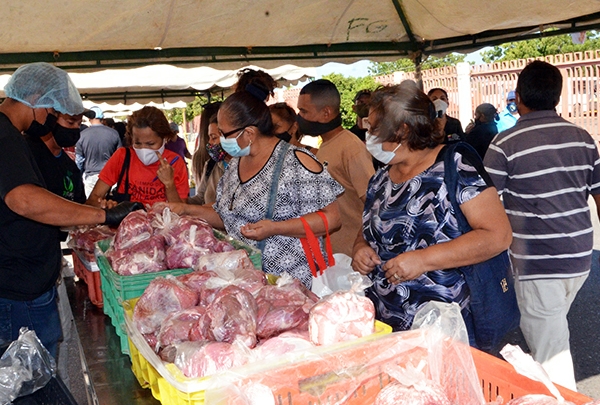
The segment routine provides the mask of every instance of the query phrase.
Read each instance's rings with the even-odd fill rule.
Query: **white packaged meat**
[[[279,335],[263,341],[256,347],[252,351],[252,356],[254,361],[276,359],[285,354],[295,352],[311,349],[315,347],[308,339],[307,335],[303,335],[299,333],[289,332],[285,332]]]
[[[197,293],[180,282],[170,275],[165,278],[159,277],[151,281],[135,306],[133,316],[134,323],[142,334],[153,334],[159,331],[162,324],[169,314],[196,306],[198,299]]]
[[[248,359],[247,353],[237,344],[233,344],[222,342],[185,342],[177,345],[177,352],[174,364],[188,377],[195,378],[210,375],[235,367],[241,366],[247,363]]]
[[[375,309],[371,300],[365,297],[360,296],[352,291],[338,291],[326,297],[311,308],[309,316],[309,334],[311,342],[317,345],[327,345],[339,342],[351,340],[370,335],[374,332]]]

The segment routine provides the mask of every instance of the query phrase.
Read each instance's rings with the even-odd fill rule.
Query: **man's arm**
[[[4,201],[8,208],[14,212],[26,218],[42,223],[57,226],[93,225],[104,223],[106,218],[106,212],[99,208],[78,204],[57,196],[45,189],[31,184],[25,184],[16,187],[6,194]]]

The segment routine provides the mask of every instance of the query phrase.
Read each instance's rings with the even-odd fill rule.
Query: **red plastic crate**
[[[91,302],[97,307],[102,308],[103,306],[103,299],[101,287],[100,271],[94,271],[84,263],[76,251],[73,251],[72,257],[73,259],[74,273],[88,285],[88,294]]]

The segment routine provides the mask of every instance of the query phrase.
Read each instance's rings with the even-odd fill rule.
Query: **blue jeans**
[[[37,336],[52,356],[56,358],[58,341],[61,339],[62,333],[57,304],[57,291],[55,285],[52,289],[35,299],[30,301],[18,301],[0,298],[0,349],[4,349],[13,341],[19,337],[19,329],[24,326],[35,331]]]

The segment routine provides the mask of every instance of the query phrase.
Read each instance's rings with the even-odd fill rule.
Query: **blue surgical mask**
[[[401,144],[400,144],[392,151],[384,151],[382,148],[382,143],[378,141],[377,137],[367,132],[366,135],[366,147],[369,152],[376,159],[382,163],[387,165],[395,156],[397,150]]]
[[[250,150],[251,142],[248,146],[243,149],[241,149],[237,141],[237,140],[243,133],[246,130],[244,129],[234,138],[226,138],[221,135],[220,140],[221,146],[226,153],[233,157],[238,157],[247,156],[250,154]]]

